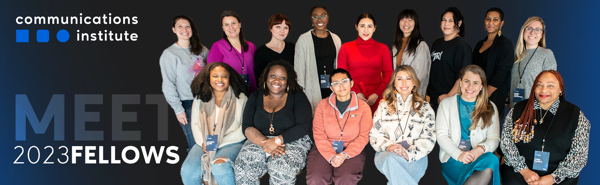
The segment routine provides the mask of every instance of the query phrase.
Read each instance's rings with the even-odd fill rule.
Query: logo
[[[435,52],[432,52],[431,57],[433,58],[432,62],[436,60],[437,58],[437,60],[441,60],[441,59],[443,52],[444,51],[437,52],[433,51]]]

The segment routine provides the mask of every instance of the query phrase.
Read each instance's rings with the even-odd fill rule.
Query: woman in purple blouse
[[[220,17],[223,31],[223,38],[213,44],[207,58],[207,63],[216,62],[223,62],[228,64],[236,70],[244,79],[249,86],[249,92],[251,93],[257,89],[256,84],[254,70],[254,64],[253,59],[256,48],[254,44],[244,39],[242,24],[238,15],[234,12],[230,10],[227,10],[222,12]]]

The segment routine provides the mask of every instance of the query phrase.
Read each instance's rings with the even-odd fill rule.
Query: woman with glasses
[[[228,64],[236,70],[243,78],[246,83],[249,87],[249,92],[251,93],[255,91],[257,87],[256,85],[253,60],[256,49],[255,45],[251,42],[244,39],[244,34],[240,17],[234,12],[230,10],[222,11],[220,18],[222,26],[222,39],[214,43],[213,44],[207,60],[208,63],[215,62],[223,62]]]
[[[345,69],[355,76],[354,79],[358,84],[352,88],[352,91],[357,92],[357,97],[362,100],[366,101],[371,108],[372,112],[375,112],[382,97],[382,94],[390,80],[393,72],[392,62],[389,47],[382,43],[375,41],[372,37],[376,29],[376,21],[373,15],[369,13],[362,13],[357,19],[355,26],[359,36],[356,40],[349,42],[343,44],[338,57],[338,67]]]
[[[551,50],[546,48],[545,35],[545,25],[542,19],[536,16],[528,18],[522,27],[518,39],[515,50],[514,64],[512,68],[511,75],[510,97],[509,104],[511,109],[515,103],[529,98],[534,79],[541,71],[548,70],[557,70],[557,65],[556,60]]]
[[[338,52],[342,44],[341,39],[335,34],[327,30],[329,15],[326,7],[320,6],[311,7],[310,15],[312,22],[313,29],[299,36],[297,43],[296,41],[294,60],[294,68],[298,75],[298,82],[300,86],[304,87],[304,91],[310,102],[313,114],[319,102],[324,98],[328,97],[332,92],[329,87],[329,77],[331,73],[337,66]]]
[[[377,169],[386,176],[389,185],[417,185],[419,181],[424,175],[428,165],[428,159],[427,155],[433,150],[436,141],[435,120],[435,114],[431,107],[422,97],[418,92],[420,83],[414,70],[409,65],[403,65],[396,68],[393,74],[392,79],[383,93],[383,98],[376,111],[373,118],[374,123],[369,135],[371,147],[377,152],[374,159]]]
[[[358,100],[356,93],[351,91],[354,82],[349,72],[343,69],[336,69],[332,71],[330,78],[331,84],[330,89],[334,92],[327,98],[322,100],[318,105],[316,109],[313,121],[313,132],[315,143],[308,155],[307,164],[307,184],[326,185],[333,183],[337,184],[357,184],[362,177],[362,171],[366,158],[366,154],[364,148],[369,140],[369,131],[373,124],[370,107],[363,101]]]

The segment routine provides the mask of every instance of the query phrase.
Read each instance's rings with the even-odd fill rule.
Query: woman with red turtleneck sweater
[[[356,92],[359,99],[366,101],[371,108],[372,113],[376,110],[381,99],[382,94],[390,80],[393,71],[391,54],[388,46],[382,43],[376,41],[371,38],[376,28],[375,18],[369,13],[363,13],[358,18],[355,26],[358,32],[359,36],[356,40],[343,44],[339,52],[338,59],[338,68],[342,68],[348,70],[352,76],[356,84],[352,87],[352,91]]]

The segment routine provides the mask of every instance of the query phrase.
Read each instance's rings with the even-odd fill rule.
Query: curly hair
[[[266,86],[266,81],[268,77],[268,74],[272,68],[272,67],[277,66],[282,66],[285,70],[287,74],[287,78],[286,81],[287,85],[289,88],[288,92],[293,93],[298,92],[303,90],[303,88],[298,84],[297,79],[297,75],[295,71],[293,66],[286,61],[281,59],[282,60],[278,60],[268,63],[267,65],[261,74],[259,80],[258,87],[258,91],[262,91],[265,95],[269,95],[269,90]]]
[[[224,68],[228,71],[229,75],[229,85],[233,90],[236,98],[239,98],[240,93],[244,93],[244,95],[248,96],[248,86],[244,80],[238,72],[229,65],[225,63],[221,62],[212,62],[205,66],[200,72],[193,80],[191,84],[191,88],[194,98],[198,98],[204,102],[209,102],[212,98],[213,94],[212,89],[210,82],[210,74],[213,69],[219,66]]]

